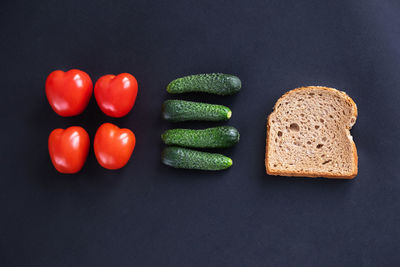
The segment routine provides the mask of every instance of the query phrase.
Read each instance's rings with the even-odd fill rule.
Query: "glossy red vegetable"
[[[103,123],[99,128],[96,133],[94,141],[94,150],[96,158],[100,165],[107,169],[117,169],[121,168],[126,165],[126,164],[130,158],[135,146],[136,141],[135,136],[131,130],[127,129],[121,129],[115,125],[108,123]]]
[[[48,143],[48,148],[51,160],[54,166],[59,172],[64,173],[75,173],[81,170],[86,160],[89,151],[90,141],[88,133],[81,127],[74,126],[66,129],[57,129],[53,130],[49,136]]]
[[[138,85],[135,77],[127,73],[123,73],[116,76],[114,75],[107,75],[103,76],[96,82],[94,90],[95,97],[98,105],[103,112],[107,115],[111,117],[122,117],[129,113],[133,106],[135,102],[137,94],[138,89]]]
[[[60,70],[52,71],[47,78],[45,86],[47,99],[53,110],[59,115],[65,117],[79,115],[86,107],[92,94],[93,86],[91,79],[88,74],[80,70],[74,69],[65,72]]]

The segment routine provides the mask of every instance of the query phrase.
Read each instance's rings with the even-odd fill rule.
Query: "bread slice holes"
[[[322,123],[324,123],[324,119],[321,118],[320,121]]]
[[[302,117],[306,116],[302,113],[302,114],[299,115]]]
[[[327,160],[322,163],[324,165],[329,163],[333,160]]]
[[[323,144],[319,144],[315,147],[318,149],[322,148],[323,146]]]
[[[321,156],[322,158],[325,157],[325,154],[322,154]]]
[[[317,95],[322,96],[321,92],[320,94]]]
[[[294,123],[290,124],[289,128],[290,130],[298,132],[300,129],[298,124],[297,123]]]
[[[283,135],[282,131],[278,131],[277,134],[278,137],[281,137]]]
[[[311,141],[307,141],[307,144],[310,145],[313,143]]]
[[[319,129],[320,126],[319,125],[315,125],[315,129]]]
[[[310,96],[314,96],[315,94],[316,93],[311,93],[313,92],[309,93]]]
[[[328,116],[332,119],[333,119],[333,116],[331,115]]]
[[[323,141],[325,142],[327,139],[326,137],[323,137],[322,140]]]

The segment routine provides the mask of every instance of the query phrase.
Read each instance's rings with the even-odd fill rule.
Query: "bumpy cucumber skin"
[[[230,147],[234,145],[239,142],[240,135],[237,129],[233,127],[229,126],[221,126],[201,130],[183,129],[171,129],[164,132],[161,137],[165,144],[170,145],[174,145],[186,147],[199,148],[225,148]]]
[[[209,74],[200,74],[187,76],[173,80],[167,87],[167,92],[174,94],[194,92],[201,92],[214,94],[221,95],[231,95],[235,94],[239,92],[241,88],[241,82],[239,78],[233,75],[218,73],[211,73]]]
[[[232,112],[229,108],[225,106],[196,102],[180,100],[166,100],[162,106],[162,115],[164,119],[172,122],[191,121],[223,121],[228,120],[231,116]]]
[[[176,168],[206,170],[212,171],[217,170],[221,170],[229,168],[232,164],[232,160],[230,158],[220,154],[203,152],[179,147],[168,147],[163,150],[161,158],[162,162],[166,165]]]

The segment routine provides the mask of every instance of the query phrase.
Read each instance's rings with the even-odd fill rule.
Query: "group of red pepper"
[[[81,114],[85,109],[88,104],[93,92],[93,84],[89,75],[83,71],[75,69],[65,72],[58,70],[51,72],[47,78],[45,86],[47,99],[53,110],[59,115],[63,117],[75,116]],[[66,129],[56,129],[52,131],[48,139],[48,148],[51,160],[56,170],[62,173],[75,173],[81,170],[87,158],[90,144],[90,139],[86,130],[79,126],[73,126]],[[138,85],[135,77],[127,73],[123,73],[118,75],[105,75],[98,79],[94,87],[94,93],[96,101],[100,109],[108,116],[118,118],[127,115],[134,105],[136,98],[138,89]],[[95,135],[94,142],[94,153],[99,164],[104,168],[113,170],[121,168],[126,165],[134,149],[136,141],[134,133],[128,129],[121,129],[116,125],[109,123],[104,123],[98,129]]]

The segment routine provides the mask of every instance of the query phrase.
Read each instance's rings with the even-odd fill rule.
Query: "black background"
[[[297,1],[275,1],[3,1],[0,10],[1,131],[0,228],[0,266],[400,266],[400,203],[399,146],[400,123],[400,3],[396,1]],[[285,91],[304,85],[325,85],[346,91],[358,105],[359,117],[352,131],[359,153],[359,175],[353,181],[275,177],[266,175],[264,169],[265,123],[274,103]],[[160,119],[160,103],[170,97],[164,90],[169,81],[181,76],[209,72],[222,72],[238,75],[243,81],[242,92],[232,97],[188,95],[181,98],[229,105],[234,112],[229,123],[241,131],[241,141],[236,147],[221,151],[233,158],[234,166],[227,171],[211,173],[171,169],[160,164],[161,132],[170,127],[205,127],[219,125],[210,123],[169,124]],[[94,82],[104,74],[130,72],[139,82],[138,98],[132,111],[123,119],[111,119],[101,113],[93,98],[82,115],[71,118],[58,117],[46,101],[44,85],[47,74],[56,69],[68,70],[78,68],[88,72]],[[131,160],[124,169],[109,172],[97,165],[92,148],[83,170],[78,175],[61,175],[52,167],[47,150],[47,137],[54,128],[82,125],[93,139],[95,131],[105,121],[129,128],[136,134],[137,144]]]

